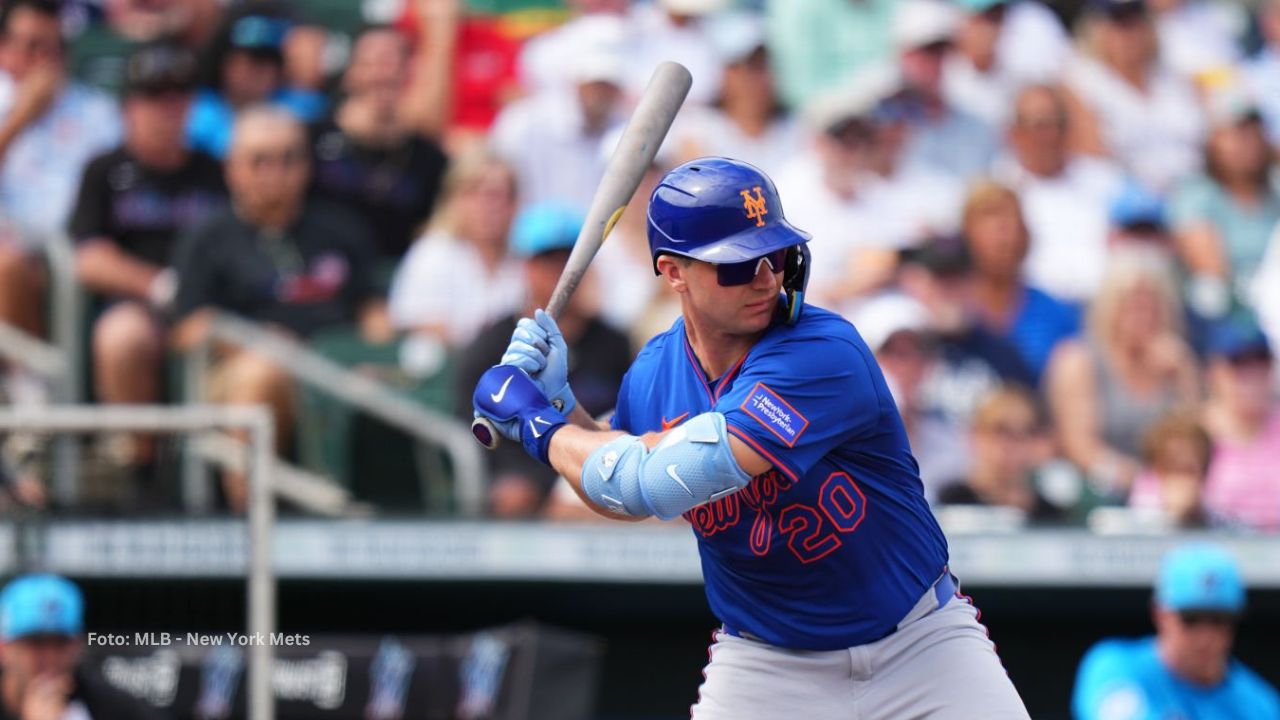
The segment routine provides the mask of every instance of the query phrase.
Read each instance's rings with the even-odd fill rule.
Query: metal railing
[[[248,349],[270,360],[297,380],[334,397],[400,430],[418,442],[438,445],[451,457],[455,497],[460,515],[478,517],[483,511],[484,489],[484,460],[482,451],[464,424],[450,416],[407,399],[375,380],[333,362],[293,339],[246,320],[224,313],[214,317],[206,340],[191,351],[184,366],[184,390],[188,399],[195,401],[207,397],[206,385],[212,346],[218,342]],[[205,511],[210,506],[209,487],[201,460],[188,454],[183,473],[184,494],[190,510]],[[426,485],[427,479],[419,472],[419,480]]]
[[[65,233],[38,232],[20,227],[6,219],[12,230],[36,241],[31,246],[43,252],[49,267],[49,313],[51,342],[30,335],[15,327],[0,322],[0,357],[19,365],[48,382],[54,403],[71,404],[81,401],[83,294],[77,282],[74,244]],[[60,438],[53,447],[53,496],[60,502],[71,506],[78,497],[78,448],[74,442]]]
[[[107,431],[168,432],[196,432],[214,429],[247,431],[248,534],[249,546],[247,589],[248,630],[251,637],[271,638],[276,626],[276,587],[273,563],[272,531],[275,518],[274,488],[272,480],[276,425],[268,408],[260,406],[231,406],[186,405],[182,406],[59,406],[18,408],[0,407],[0,430],[20,429],[33,432],[81,433]],[[248,686],[249,716],[252,720],[271,720],[275,717],[270,673],[274,659],[274,649],[269,641],[250,645]]]

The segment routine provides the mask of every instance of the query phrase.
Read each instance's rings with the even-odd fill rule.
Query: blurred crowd
[[[678,314],[678,303],[652,275],[643,205],[661,173],[695,156],[725,155],[758,165],[776,181],[788,220],[814,235],[809,300],[848,316],[877,355],[905,419],[929,499],[960,523],[975,506],[1004,508],[1015,522],[1280,530],[1280,417],[1273,347],[1280,338],[1280,1],[1247,4],[1204,0],[1092,0],[1048,5],[1034,0],[577,0],[514,3],[508,14],[478,13],[460,0],[366,0],[349,28],[326,23],[302,0],[3,0],[0,26],[0,321],[41,338],[49,333],[49,239],[66,233],[76,245],[75,275],[89,297],[89,387],[96,403],[180,401],[166,377],[172,354],[206,342],[211,311],[228,311],[304,340],[345,328],[369,345],[398,344],[403,365],[417,375],[448,371],[457,415],[468,419],[474,379],[501,354],[516,320],[548,300],[622,126],[657,62],[676,59],[693,71],[691,96],[632,202],[560,322],[572,350],[571,382],[585,409],[607,413],[633,353]],[[208,377],[209,401],[271,405],[285,454],[298,419],[297,389],[286,370],[245,348],[218,347]],[[499,517],[578,517],[582,511],[550,474],[516,451],[493,454],[489,508]],[[8,363],[0,389],[8,403],[37,402],[47,390],[29,367]],[[157,462],[153,439],[133,436],[119,460],[143,473]],[[221,484],[227,507],[244,507],[244,482],[231,474]],[[39,504],[41,491],[11,480],[12,497]]]

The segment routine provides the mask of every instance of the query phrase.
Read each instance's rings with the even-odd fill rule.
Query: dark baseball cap
[[[900,258],[903,263],[918,265],[938,277],[954,277],[963,275],[972,269],[972,257],[965,238],[959,234],[932,234],[919,244],[901,251]]]
[[[124,89],[125,95],[140,94],[158,94],[171,91],[190,92],[197,86],[197,61],[193,52],[179,45],[167,42],[157,42],[141,46],[130,55],[125,68]]]
[[[1207,351],[1210,357],[1220,357],[1230,360],[1246,357],[1272,357],[1272,350],[1265,334],[1256,322],[1249,318],[1230,318],[1216,323],[1210,330],[1207,345]]]

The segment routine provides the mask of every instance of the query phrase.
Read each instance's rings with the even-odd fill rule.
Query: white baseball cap
[[[732,64],[746,59],[758,49],[766,45],[766,28],[763,16],[756,12],[736,11],[719,14],[707,19],[704,27],[712,48],[724,64]]]
[[[852,318],[855,327],[873,352],[877,352],[897,333],[907,331],[919,334],[929,330],[930,320],[928,311],[920,302],[908,296],[898,293],[888,293],[870,299],[860,305]]]
[[[904,0],[897,7],[893,23],[893,40],[899,52],[923,47],[942,41],[951,41],[961,21],[961,12],[952,4],[943,0]]]
[[[850,81],[835,89],[819,95],[804,108],[803,115],[810,128],[817,132],[827,132],[846,120],[869,116],[880,103],[890,98],[903,89],[904,85],[901,73],[895,64],[876,63],[857,73]]]
[[[658,0],[658,3],[663,10],[673,14],[687,16],[700,16],[718,12],[728,6],[728,0]]]

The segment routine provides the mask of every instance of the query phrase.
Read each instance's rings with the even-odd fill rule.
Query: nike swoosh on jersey
[[[490,395],[492,402],[496,403],[500,403],[503,399],[510,383],[514,379],[514,375],[510,375],[500,388],[500,390],[495,394]]]
[[[695,496],[685,482],[680,478],[676,472],[677,464],[671,464],[666,467],[666,473],[690,495],[691,498]]]
[[[685,412],[671,420],[667,420],[664,416],[661,420],[662,430],[664,431],[668,430],[682,422],[689,414],[689,412]]]

